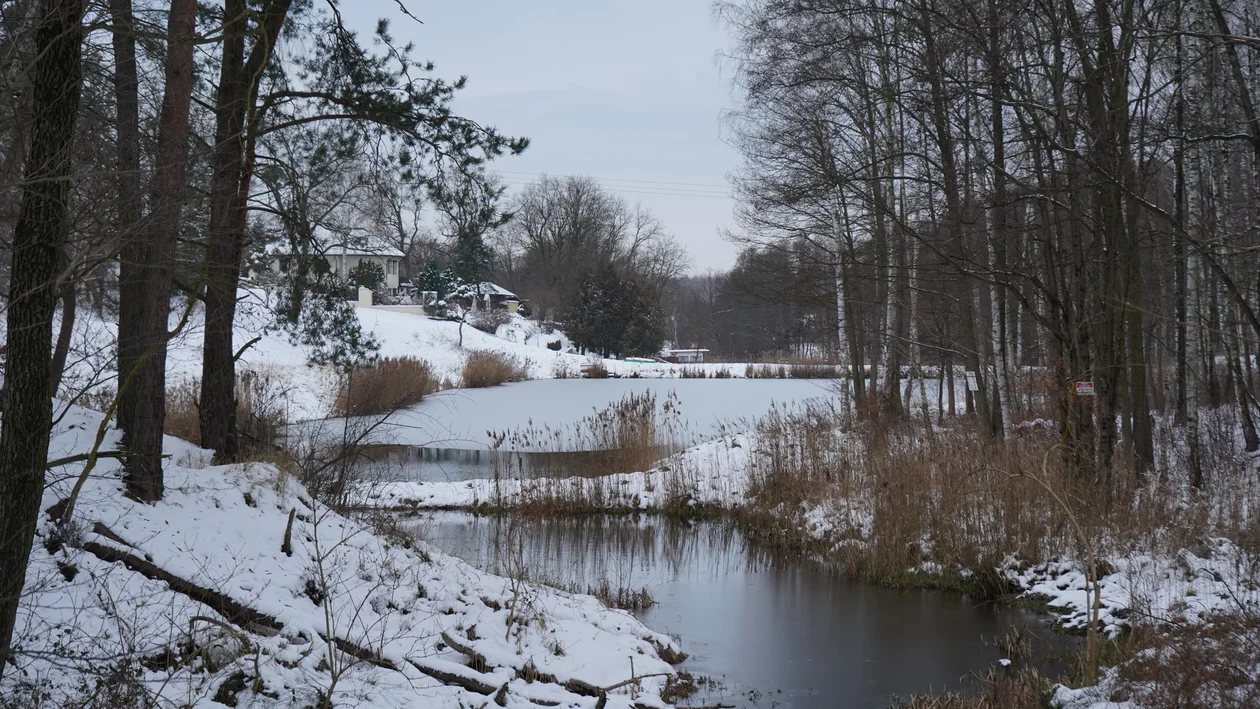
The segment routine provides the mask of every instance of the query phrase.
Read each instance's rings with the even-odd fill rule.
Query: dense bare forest
[[[1255,450],[1260,255],[1256,236],[1260,129],[1254,98],[1258,83],[1257,6],[1247,2],[761,2],[720,4],[717,10],[739,38],[728,58],[743,102],[729,115],[731,134],[745,161],[735,178],[740,212],[732,238],[746,247],[736,271],[691,282],[683,302],[710,302],[707,316],[690,306],[686,338],[714,342],[733,359],[769,351],[826,353],[854,371],[852,394],[873,417],[904,417],[915,377],[960,366],[976,378],[965,403],[992,436],[1010,435],[1013,425],[1028,418],[1034,396],[1052,396],[1059,434],[1081,470],[1142,472],[1152,465],[1153,418],[1166,415],[1187,428],[1195,480],[1200,480],[1196,413],[1201,405],[1232,405],[1250,450]],[[761,342],[731,342],[735,330],[724,318],[760,324]]]

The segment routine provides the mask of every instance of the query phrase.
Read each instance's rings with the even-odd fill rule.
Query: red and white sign
[[[1095,395],[1094,383],[1087,381],[1079,381],[1075,383],[1075,393],[1079,396],[1087,396],[1091,397]]]

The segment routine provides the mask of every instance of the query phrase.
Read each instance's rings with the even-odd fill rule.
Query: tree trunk
[[[58,260],[63,271],[58,288],[62,307],[62,315],[52,360],[49,385],[50,396],[57,397],[65,367],[72,339],[77,310],[76,290],[75,283],[67,272],[69,265],[64,256]]]
[[[228,0],[226,7],[225,49],[216,109],[216,141],[213,153],[213,162],[209,268],[205,302],[206,322],[204,335],[200,422],[201,445],[215,451],[218,460],[233,460],[237,451],[235,417],[235,353],[233,347],[233,329],[246,224],[246,210],[253,170],[252,145],[257,126],[250,126],[257,88],[291,4],[291,0],[272,0],[260,14],[257,39],[245,61],[244,44],[246,9],[244,0]]]
[[[165,371],[171,296],[175,261],[175,250],[181,217],[193,76],[196,0],[172,0],[168,23],[168,45],[165,70],[165,90],[160,114],[155,173],[150,195],[151,212],[137,243],[136,284],[123,308],[129,309],[136,329],[130,333],[120,329],[120,341],[128,338],[130,351],[135,358],[129,372],[120,372],[121,386],[130,391],[132,409],[123,419],[128,454],[124,464],[124,482],[128,494],[141,501],[156,501],[163,496],[162,445],[165,414]]]
[[[119,332],[116,369],[119,373],[118,418],[120,428],[125,431],[132,430],[128,420],[135,409],[134,391],[122,383],[131,377],[138,358],[136,339],[126,334],[140,332],[133,305],[139,298],[142,252],[138,231],[142,210],[138,82],[134,20],[131,0],[110,0],[111,21],[114,26],[112,41],[114,56],[114,90],[117,118],[116,137],[117,167],[117,229],[119,241]]]
[[[980,361],[980,351],[975,320],[976,314],[974,304],[975,291],[970,273],[964,268],[968,257],[963,220],[963,211],[954,152],[954,143],[946,111],[946,99],[934,35],[930,28],[932,20],[924,8],[923,15],[923,33],[925,44],[924,62],[930,83],[932,108],[932,118],[937,146],[940,153],[940,164],[947,210],[947,226],[952,244],[952,253],[960,278],[960,325],[964,364],[967,371],[975,372],[979,388],[974,392],[969,392],[968,400],[974,400],[983,435],[988,439],[992,434],[985,373]]]
[[[212,157],[209,274],[206,291],[206,314],[200,403],[200,437],[202,446],[215,451],[218,458],[229,461],[236,453],[234,417],[235,403],[235,379],[232,332],[236,294],[235,272],[239,267],[236,223],[244,148],[243,130],[250,83],[245,74],[245,42],[246,20],[244,0],[226,0],[223,50],[216,104],[216,133]]]
[[[50,395],[52,319],[55,311],[58,255],[67,238],[69,223],[67,208],[73,139],[82,85],[82,20],[86,0],[41,0],[35,38],[37,58],[33,66],[32,135],[27,155],[25,184],[13,237],[7,328],[5,385],[2,398],[4,417],[0,438],[0,675],[7,665],[18,605],[39,513],[50,434],[52,409]]]

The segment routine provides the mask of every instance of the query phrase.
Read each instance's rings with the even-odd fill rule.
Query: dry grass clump
[[[237,442],[237,462],[249,460],[271,460],[275,457],[277,437],[287,422],[287,384],[272,371],[247,369],[238,373],[235,391],[236,404],[235,427]],[[185,379],[175,385],[167,387],[164,426],[164,433],[200,445],[200,382],[196,379]]]
[[[684,365],[679,370],[679,378],[684,379],[704,379],[708,378],[717,379],[726,379],[733,378],[729,368],[724,366],[711,369],[703,366],[688,366]]]
[[[758,364],[750,363],[745,366],[745,377],[752,379],[835,379],[841,377],[841,370],[836,364],[815,362],[799,362],[795,363],[780,363]]]
[[[335,412],[342,415],[360,415],[390,412],[419,403],[423,398],[439,390],[439,382],[429,364],[422,360],[410,357],[392,357],[379,360],[374,364],[356,369],[343,383],[334,405]]]
[[[840,377],[840,369],[836,366],[832,364],[802,363],[788,365],[787,369],[790,378],[799,379],[833,379]]]
[[[676,395],[672,392],[661,402],[653,392],[647,391],[640,394],[630,394],[602,409],[586,416],[571,426],[557,427],[529,425],[505,432],[491,432],[493,452],[503,454],[493,458],[495,478],[512,476],[522,473],[534,478],[582,477],[591,478],[618,473],[644,471],[661,459],[678,450],[686,435]],[[528,469],[521,470],[514,467],[511,460],[528,456]]]
[[[1034,668],[1024,668],[1017,670],[993,668],[983,680],[983,691],[973,696],[953,692],[937,695],[917,695],[907,700],[896,700],[889,706],[894,709],[1043,709],[1054,685]]]
[[[200,444],[199,415],[199,406],[200,386],[198,380],[184,379],[177,384],[168,386],[166,390],[164,433],[196,444]]]
[[[468,355],[462,373],[462,387],[467,388],[480,388],[496,386],[509,382],[523,381],[529,377],[526,367],[517,357],[488,350],[475,350]]]
[[[607,607],[624,610],[643,610],[649,608],[657,603],[650,590],[645,586],[635,589],[622,585],[614,587],[609,580],[605,578],[595,585],[587,588],[586,593],[597,598]]]
[[[599,379],[608,378],[610,374],[602,359],[591,359],[582,365],[581,370],[583,378],[592,379]]]
[[[1234,612],[1217,614],[1204,619],[1202,624],[1168,623],[1137,625],[1126,640],[1124,652],[1132,658],[1121,665],[1122,688],[1116,691],[1127,695],[1138,705],[1152,709],[1240,709],[1260,706],[1260,613],[1254,608],[1240,608]]]
[[[769,364],[756,364],[748,363],[745,368],[745,377],[751,379],[782,379],[788,377],[787,366],[782,364],[775,365]]]
[[[989,596],[1005,591],[997,573],[958,574],[958,570],[991,571],[1010,556],[1033,565],[1060,556],[1083,559],[1087,550],[1070,519],[1076,519],[1096,553],[1104,557],[1138,548],[1160,555],[1195,548],[1210,536],[1224,536],[1245,546],[1255,539],[1260,522],[1247,506],[1260,495],[1260,482],[1236,459],[1222,453],[1220,461],[1205,459],[1210,490],[1187,499],[1185,475],[1142,475],[1121,469],[1099,479],[1074,467],[1054,432],[1037,428],[1023,429],[1005,440],[986,440],[971,422],[959,421],[927,438],[920,426],[883,422],[846,428],[836,411],[818,409],[771,412],[757,427],[759,454],[750,471],[751,514],[790,532],[794,525],[782,522],[795,516],[795,528],[804,527],[801,508],[823,506],[834,525],[832,538],[847,569],[893,585],[952,585]],[[1216,441],[1215,430],[1230,427],[1204,414],[1204,439]],[[928,562],[940,571],[927,574],[911,572]],[[1068,503],[1068,510],[1047,491],[1047,487]]]

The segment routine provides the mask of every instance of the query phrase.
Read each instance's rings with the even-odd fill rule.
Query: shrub
[[[236,461],[267,459],[274,453],[276,440],[286,423],[286,406],[287,392],[279,378],[267,370],[244,369],[238,373],[235,389],[236,407],[235,419],[237,442]],[[164,433],[200,445],[199,414],[200,381],[196,379],[184,379],[178,384],[167,388]]]
[[[176,384],[167,388],[166,393],[164,428],[164,433],[196,444],[200,444],[199,415],[199,382],[194,379],[185,379]]]
[[[789,364],[789,369],[790,377],[797,379],[829,379],[838,378],[840,370],[836,366],[828,364],[806,363]]]
[[[508,324],[511,320],[511,314],[505,310],[493,309],[481,309],[473,312],[469,314],[468,321],[474,328],[492,335],[496,334],[498,328],[503,325]]]
[[[354,268],[350,269],[348,274],[350,282],[353,287],[364,287],[374,291],[382,289],[386,283],[386,276],[384,268],[379,262],[368,260],[363,260]]]
[[[462,385],[466,388],[481,388],[500,385],[507,382],[523,381],[529,377],[526,368],[517,357],[488,350],[478,350],[470,353],[465,363],[462,374]]]
[[[335,412],[344,415],[356,415],[388,412],[418,403],[426,396],[438,390],[438,380],[427,362],[411,357],[383,358],[371,366],[358,368],[344,382],[335,402]]]
[[[609,378],[609,373],[603,361],[599,359],[591,359],[582,366],[582,374],[584,378],[595,379]]]
[[[549,350],[557,352],[561,351],[562,345],[562,340],[556,340],[547,342],[546,346]]]

